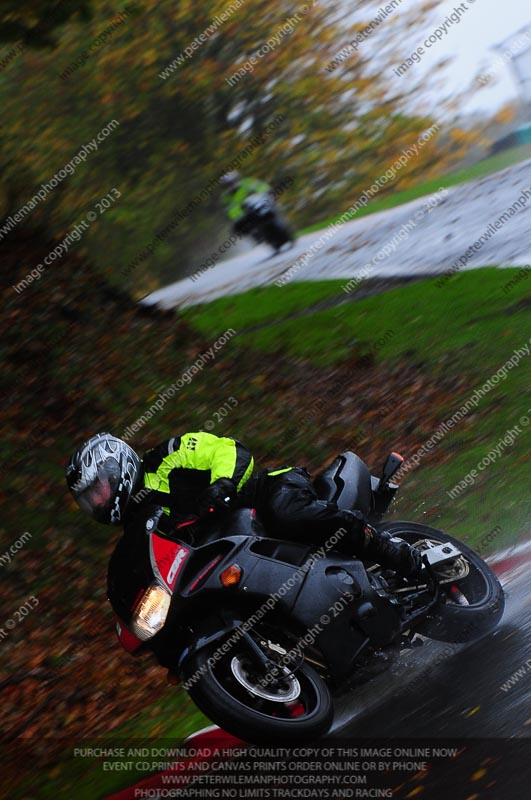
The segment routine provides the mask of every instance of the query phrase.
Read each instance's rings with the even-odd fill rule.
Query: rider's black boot
[[[365,550],[365,557],[371,561],[375,561],[385,568],[394,570],[402,576],[410,578],[418,577],[422,569],[422,554],[420,550],[403,541],[393,541],[389,532],[379,532],[365,528],[366,541]]]

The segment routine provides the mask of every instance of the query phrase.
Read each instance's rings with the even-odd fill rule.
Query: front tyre
[[[295,237],[291,229],[282,217],[277,213],[264,223],[264,237],[268,244],[277,252],[286,244],[294,245]]]
[[[460,550],[466,565],[465,571],[458,568],[463,565],[456,564],[455,578],[441,585],[443,596],[441,601],[415,629],[420,634],[435,640],[459,643],[472,641],[485,635],[497,625],[503,614],[505,602],[503,590],[497,577],[486,563],[469,547],[442,531],[421,524],[409,522],[395,522],[379,525],[380,529],[384,530],[416,546],[426,546],[430,541],[437,544],[447,542],[452,544]]]
[[[330,693],[325,683],[313,668],[303,662],[293,671],[285,666],[279,666],[278,675],[274,678],[257,668],[241,642],[234,646],[220,659],[214,660],[213,655],[219,653],[223,640],[217,641],[201,649],[190,657],[183,667],[183,680],[189,683],[188,692],[200,710],[226,731],[245,741],[255,744],[304,743],[317,740],[329,730],[333,719],[333,706]]]

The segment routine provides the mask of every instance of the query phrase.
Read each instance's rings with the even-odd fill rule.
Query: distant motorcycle
[[[285,244],[294,243],[294,234],[280,213],[274,198],[268,193],[255,193],[247,197],[243,202],[242,207],[245,212],[244,218],[237,223],[238,230],[242,233],[253,237],[257,243],[267,242],[277,253]]]
[[[443,532],[415,522],[380,522],[399,486],[390,481],[404,460],[394,452],[386,459],[380,479],[372,476],[364,462],[350,451],[339,456],[314,482],[320,498],[336,502],[340,508],[361,510],[377,530],[383,530],[422,549],[424,565],[419,578],[408,580],[376,563],[366,563],[332,549],[273,538],[274,531],[266,533],[253,509],[238,509],[194,532],[195,523],[168,535],[157,529],[163,512],[158,510],[136,537],[121,538],[109,565],[109,598],[116,615],[119,641],[129,653],[150,648],[163,666],[180,676],[192,699],[215,723],[241,739],[255,744],[315,741],[329,730],[333,717],[332,691],[360,685],[391,666],[403,650],[422,644],[424,637],[447,642],[469,642],[491,631],[503,616],[504,596],[500,583],[486,563],[470,548]]]

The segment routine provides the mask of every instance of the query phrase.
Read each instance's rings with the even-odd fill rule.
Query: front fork
[[[257,666],[263,669],[268,673],[276,675],[278,669],[278,665],[270,659],[267,656],[258,644],[253,639],[248,632],[244,632],[241,638],[247,645],[251,654],[253,660]]]

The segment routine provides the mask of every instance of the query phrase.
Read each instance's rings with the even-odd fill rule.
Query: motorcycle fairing
[[[153,573],[158,580],[172,593],[174,589],[179,575],[191,551],[180,543],[162,537],[155,533],[150,533],[149,549],[151,565]]]
[[[125,625],[116,616],[116,631],[118,639],[121,645],[127,652],[132,653],[136,652],[142,645],[144,643],[131,633]]]
[[[219,612],[225,606],[221,596],[235,590],[221,588],[219,573],[230,563],[237,562],[243,573],[242,583],[233,595],[234,599],[245,597],[249,609],[263,606],[276,594],[276,602],[270,606],[280,618],[288,619],[301,637],[318,623],[323,614],[331,618],[315,635],[314,644],[321,652],[334,678],[339,681],[352,671],[353,664],[360,652],[369,644],[380,647],[392,641],[400,631],[400,617],[390,601],[378,594],[372,586],[362,562],[331,552],[326,557],[303,559],[298,565],[278,560],[278,546],[286,543],[268,539],[252,539],[236,536],[225,539],[233,544],[233,548],[207,579],[201,591],[214,590],[219,597]],[[201,634],[196,650],[242,624],[235,618],[223,618],[220,632],[213,626],[211,631]],[[289,542],[291,557],[298,548],[304,554],[308,553],[307,546]],[[343,604],[341,614],[330,610],[339,601]],[[266,555],[268,544],[276,555],[276,560]],[[296,572],[301,579],[295,582],[291,580]],[[280,587],[284,587],[282,596],[278,595]],[[351,654],[349,659],[345,660],[345,652]]]
[[[233,613],[228,609],[219,609],[219,617],[214,615],[204,619],[194,625],[194,638],[192,646],[185,648],[181,654],[178,664],[178,669],[180,669],[186,660],[198,651],[213,642],[223,638],[227,635],[242,629],[245,622],[240,610]]]
[[[315,559],[290,614],[305,629],[311,629],[318,622],[322,630],[317,632],[315,644],[325,657],[331,673],[335,680],[340,681],[353,672],[355,659],[368,644],[377,647],[384,646],[393,641],[400,631],[400,617],[387,598],[381,597],[371,585],[364,567],[360,561],[330,554],[327,558]],[[330,620],[324,624],[319,623],[324,614]],[[349,658],[345,659],[345,653],[349,653]]]

